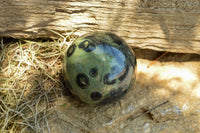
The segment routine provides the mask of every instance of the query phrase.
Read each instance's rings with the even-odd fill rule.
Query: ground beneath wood
[[[196,133],[200,132],[200,55],[192,54],[186,54],[170,53],[138,49],[134,49],[137,59],[137,77],[135,85],[127,95],[122,99],[114,103],[100,106],[90,106],[78,100],[68,93],[63,81],[62,70],[62,64],[64,52],[67,46],[65,43],[51,42],[41,43],[28,41],[28,43],[18,43],[10,45],[2,45],[2,51],[0,54],[1,64],[0,73],[1,77],[0,81],[0,118],[0,132],[41,132],[64,133]],[[154,60],[164,54],[166,55],[154,62]]]
[[[184,54],[168,53],[153,64],[150,63],[165,52],[159,52],[148,50],[134,49],[137,57],[137,79],[134,88],[121,100],[115,103],[102,106],[89,106],[77,100],[71,96],[64,95],[63,99],[57,103],[60,105],[56,110],[56,114],[51,117],[56,117],[56,121],[50,123],[50,125],[52,132],[67,133],[65,132],[78,133],[82,132],[101,133],[144,133],[191,133],[200,132],[200,55],[190,54]]]

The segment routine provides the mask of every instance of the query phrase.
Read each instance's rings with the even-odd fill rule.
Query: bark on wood
[[[3,37],[28,38],[49,37],[55,37],[56,35],[48,30],[48,29],[56,31],[62,34],[77,31],[74,33],[79,35],[93,31],[109,31],[114,32],[127,41],[131,46],[135,47],[146,48],[155,50],[175,52],[192,53],[200,54],[200,24],[199,20],[200,16],[200,0],[120,0],[90,0],[92,1],[84,0],[0,0],[0,36]]]

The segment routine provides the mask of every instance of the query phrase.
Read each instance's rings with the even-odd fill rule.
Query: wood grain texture
[[[3,37],[26,38],[51,37],[56,37],[56,35],[48,30],[53,30],[63,34],[66,34],[76,30],[75,35],[81,35],[88,32],[95,31],[109,31],[114,32],[127,41],[130,46],[146,49],[152,49],[154,50],[185,53],[195,53],[200,54],[200,1],[198,0],[125,0],[83,0],[0,0],[0,36]]]

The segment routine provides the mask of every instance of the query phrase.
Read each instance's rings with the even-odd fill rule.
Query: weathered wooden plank
[[[65,33],[77,30],[75,34],[79,35],[93,31],[110,31],[114,32],[125,39],[131,46],[136,47],[145,48],[162,51],[192,53],[200,54],[200,0],[189,0],[191,1],[183,0],[129,0],[124,1],[122,0],[114,0],[116,1],[108,0],[95,0],[91,1],[85,0],[0,0],[0,36],[3,37],[28,38],[49,37],[55,37],[55,34],[46,29],[54,30],[60,33]]]

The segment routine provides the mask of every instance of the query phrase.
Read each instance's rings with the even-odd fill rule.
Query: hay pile
[[[6,39],[2,39],[0,44],[1,48],[0,53],[0,132],[22,132],[26,131],[37,132],[41,132],[45,130],[49,130],[49,120],[50,122],[49,116],[55,111],[53,106],[57,106],[55,102],[59,100],[62,96],[63,83],[59,80],[62,69],[62,63],[64,52],[67,47],[74,39],[69,36],[52,41],[43,42],[39,40],[35,41],[21,40],[15,40],[5,43]]]

